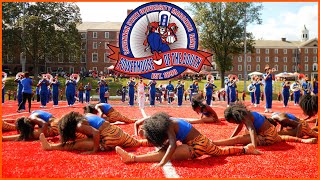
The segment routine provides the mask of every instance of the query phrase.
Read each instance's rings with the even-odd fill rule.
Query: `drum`
[[[156,97],[161,97],[161,93],[160,92],[156,92]]]
[[[193,96],[197,95],[199,93],[197,92],[193,92],[192,95]]]
[[[174,97],[175,93],[173,92],[169,92],[169,97]]]
[[[110,96],[109,92],[105,92],[105,98],[109,98]]]

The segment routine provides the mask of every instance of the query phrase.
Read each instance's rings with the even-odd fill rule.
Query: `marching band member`
[[[99,90],[100,103],[104,103],[106,102],[105,99],[105,91],[106,93],[105,89],[106,83],[104,79],[104,76],[102,76],[98,82]]]
[[[145,98],[145,90],[146,84],[144,83],[142,78],[141,77],[139,83],[136,84],[137,87],[138,99],[139,108],[142,109],[144,108]]]
[[[83,83],[80,83],[78,89],[78,94],[79,102],[83,103],[83,98],[84,90],[85,90],[83,86]]]
[[[68,77],[66,81],[66,97],[68,105],[69,106],[73,106],[73,105],[75,102],[75,97],[76,85],[76,81],[74,80],[72,79],[74,78]]]
[[[122,86],[121,92],[122,94],[121,93],[122,97],[122,102],[124,103],[125,102],[127,89],[126,86]]]
[[[106,81],[105,90],[105,102],[108,103],[108,99],[110,95],[109,94],[109,87],[107,82]]]
[[[33,83],[31,78],[29,78],[29,74],[30,73],[26,72],[24,73],[24,77],[21,81],[22,87],[23,87],[22,92],[22,97],[23,97],[22,101],[19,105],[18,110],[19,113],[20,111],[23,107],[25,108],[26,99],[27,101],[28,99],[28,104],[29,112],[31,112],[31,100],[33,92],[32,91],[32,87]]]
[[[237,89],[236,80],[234,76],[233,78],[229,80],[228,86],[229,88],[228,87],[229,91],[229,95],[230,101],[228,98],[229,105],[228,103],[228,107],[236,102],[236,87]]]
[[[280,85],[283,87],[282,92],[284,106],[282,107],[286,107],[288,106],[288,102],[290,94],[289,90],[290,88],[290,82],[288,81],[284,78],[283,83]]]
[[[21,104],[22,100],[22,93],[23,85],[21,83],[22,78],[23,80],[23,75],[21,72],[19,76],[18,74],[18,77],[13,81],[17,82],[17,94],[18,106]],[[23,105],[21,108],[21,110],[25,110],[25,106]]]
[[[212,79],[208,79],[207,83],[205,84],[206,96],[206,101],[207,105],[211,106],[209,105],[211,105],[212,96],[214,88],[216,88],[218,87],[213,84],[213,80]]]
[[[5,87],[4,89],[5,85],[5,80],[3,80],[4,77],[2,76],[2,104],[4,104],[5,96]],[[9,98],[9,100],[10,100],[10,99]]]
[[[171,94],[175,92],[172,91],[174,91],[174,87],[171,83],[171,80],[169,80],[169,84],[166,86],[168,101],[168,105],[169,103],[170,105],[173,100],[173,98]]]
[[[148,87],[150,88],[149,90],[150,106],[151,108],[151,106],[155,106],[155,102],[156,90],[156,84],[157,84],[155,80],[153,80],[149,82]]]
[[[184,83],[181,83],[181,82],[179,79],[178,82],[176,86],[178,98],[178,107],[181,107],[182,105],[183,99],[184,87]]]
[[[57,76],[54,78],[53,79],[51,83],[52,91],[53,106],[56,107],[58,106],[59,98],[59,91],[60,83]]]
[[[254,105],[255,103],[255,91],[253,90],[255,87],[255,82],[253,81],[251,81],[251,83],[248,88],[250,93],[251,105]]]
[[[89,103],[90,101],[90,92],[92,88],[91,84],[90,83],[89,81],[87,85],[85,85],[84,89],[85,89],[86,103]]]
[[[254,106],[256,107],[258,106],[259,108],[260,104],[260,99],[261,91],[260,87],[263,86],[262,80],[258,77],[256,77],[256,79],[255,88],[256,86],[255,90],[254,94],[255,93],[254,97],[255,95],[255,102]]]
[[[40,94],[41,106],[39,107],[43,107],[45,108],[47,103],[48,93],[49,95],[48,88],[49,84],[50,86],[50,82],[48,80],[46,75],[43,75],[41,80],[38,82],[37,86],[40,87]]]
[[[161,83],[158,88],[159,98],[159,103],[162,103],[162,99],[163,89],[164,89]]]
[[[272,73],[272,69],[268,66],[266,66],[265,69],[265,74],[263,74],[264,82],[265,80],[265,85],[264,89],[266,101],[266,108],[265,112],[272,112],[271,107],[272,109],[272,81],[275,79],[273,74]]]
[[[134,105],[134,99],[135,87],[136,83],[135,83],[133,78],[131,78],[129,82],[128,81],[127,85],[129,88],[129,105],[132,106]]]
[[[307,77],[306,76],[305,81],[306,82],[302,83],[302,87],[304,91],[304,95],[309,94],[312,92],[312,86],[310,82],[309,83],[309,78]]]
[[[318,82],[316,78],[313,78],[313,92],[316,96],[318,93]]]
[[[193,84],[191,84],[189,90],[190,88],[190,95],[189,93],[190,102],[192,102],[192,98],[193,94],[197,94],[199,89],[198,85],[195,79],[193,82]]]
[[[227,94],[225,95],[227,96],[223,95],[223,98],[225,102],[227,97],[227,104],[229,105],[230,98],[229,95],[229,89],[228,85],[231,77],[231,74],[229,74],[227,78],[226,77],[224,81],[225,85],[225,89],[224,94]]]

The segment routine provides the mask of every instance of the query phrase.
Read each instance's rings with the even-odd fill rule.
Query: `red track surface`
[[[83,155],[78,152],[48,151],[43,151],[38,141],[33,142],[2,142],[2,178],[9,178],[17,177],[30,178],[99,178],[113,177],[120,178],[161,178],[165,177],[162,169],[151,169],[152,163],[145,163],[123,164],[120,158],[114,151],[110,152],[101,152],[91,155]],[[283,142],[267,147],[257,147],[263,154],[259,155],[224,156],[218,157],[204,156],[195,160],[181,161],[173,161],[172,164],[180,178],[318,178],[318,144],[287,143]],[[209,138],[214,140],[228,138],[236,126],[223,120],[220,124],[198,124],[193,126]],[[195,118],[199,117],[191,108],[188,102],[184,102],[183,106],[179,108],[175,104],[171,105],[163,104],[156,107],[146,107],[144,112],[148,115],[161,111],[167,112],[174,117],[191,118]],[[127,104],[117,101],[111,101],[110,104],[114,105],[114,108],[129,117],[136,119],[144,117],[138,107],[128,107]],[[75,111],[82,112],[82,104],[77,104],[73,107],[66,107],[66,102],[59,102],[60,108],[53,108],[50,102],[45,110],[50,111],[55,117],[60,117],[70,111]],[[21,116],[26,116],[30,113],[16,113],[17,107],[17,103],[12,101],[7,101],[3,106],[3,119],[9,121]],[[293,106],[291,101],[289,108],[283,108],[281,103],[274,101],[273,111],[287,111],[303,118],[302,111],[298,106]],[[213,109],[217,112],[219,117],[223,117],[223,112],[226,106],[224,102],[216,102]],[[142,147],[135,149],[125,149],[136,154],[146,153],[155,149]],[[130,134],[134,133],[132,124],[127,125],[119,125],[126,132]],[[263,108],[248,107],[253,111],[263,112]],[[32,110],[40,109],[38,103],[33,103]],[[54,142],[58,142],[58,137],[48,139]],[[16,132],[6,132],[2,135],[16,134]]]

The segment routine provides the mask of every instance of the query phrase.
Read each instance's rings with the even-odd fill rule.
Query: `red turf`
[[[2,142],[2,177],[7,178],[79,178],[161,178],[165,177],[161,169],[151,169],[152,163],[145,163],[123,164],[118,156],[114,151],[110,152],[101,152],[91,155],[84,155],[80,152],[46,151],[42,150],[39,142]],[[178,175],[183,178],[294,178],[318,178],[318,144],[286,143],[282,142],[268,147],[257,147],[264,154],[260,155],[251,155],[231,156],[215,157],[205,156],[195,160],[181,161],[173,161],[172,163]],[[212,140],[227,138],[231,135],[235,126],[223,120],[220,124],[198,124],[194,126]],[[200,117],[191,108],[185,101],[184,106],[179,108],[174,105],[170,106],[166,104],[156,107],[146,107],[145,111],[147,115],[160,111],[167,112],[175,117],[192,118]],[[118,101],[112,101],[111,104],[119,111],[125,115],[137,119],[143,117],[141,111],[136,107],[130,107]],[[16,114],[17,103],[8,100],[3,107],[3,119],[7,120],[14,119],[22,115],[27,116],[29,113]],[[78,104],[74,107],[61,107],[55,109],[51,108],[53,103],[49,103],[50,108],[44,109],[50,111],[55,117],[60,117],[70,111],[75,111],[82,112],[82,105]],[[273,111],[282,111],[286,110],[298,116],[303,117],[302,112],[297,106],[291,106],[285,110],[279,102],[274,102]],[[219,117],[223,117],[223,111],[225,108],[225,102],[219,102],[213,107]],[[132,148],[127,150],[136,154],[142,154],[154,150],[154,148],[140,148],[134,149]],[[127,133],[133,134],[133,124],[119,126]],[[32,110],[39,109],[39,104],[34,102]],[[250,110],[255,110],[262,112],[264,108],[253,108],[249,106]],[[49,138],[52,142],[57,142],[59,138]],[[3,135],[15,134],[17,132],[5,132]],[[65,101],[59,104],[66,106]]]

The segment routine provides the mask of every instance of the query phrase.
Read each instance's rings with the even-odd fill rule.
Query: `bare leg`
[[[42,149],[45,150],[49,151],[50,150],[64,150],[68,151],[77,150],[89,151],[93,149],[94,142],[90,139],[82,139],[78,140],[73,143],[74,142],[69,142],[64,145],[64,146],[60,143],[56,144],[52,144],[48,143],[43,133],[41,133],[39,138],[41,143]]]
[[[293,129],[289,130],[282,130],[277,133],[280,135],[286,135],[291,136],[295,136],[297,132],[296,133],[296,129]]]
[[[16,126],[13,124],[7,122],[3,120],[2,121],[2,131],[12,131],[16,130]]]
[[[247,135],[240,135],[227,139],[220,140],[214,141],[213,142],[215,145],[220,146],[232,146],[237,144],[241,144],[246,145],[250,143],[251,143],[251,141],[250,134],[245,134]]]
[[[7,141],[17,141],[17,139],[18,139],[20,135],[18,133],[17,135],[3,136],[2,137],[2,142]]]
[[[280,136],[283,141],[290,142],[297,142],[309,144],[316,144],[318,141],[318,139],[316,138],[303,139],[301,138],[290,136],[280,135],[282,136]]]

